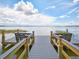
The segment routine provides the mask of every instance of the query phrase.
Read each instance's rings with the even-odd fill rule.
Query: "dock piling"
[[[59,59],[63,59],[62,56],[63,44],[62,46],[62,41],[59,37],[57,44],[58,42],[58,51]]]
[[[2,34],[2,45],[4,45],[5,41],[5,31],[3,29]]]

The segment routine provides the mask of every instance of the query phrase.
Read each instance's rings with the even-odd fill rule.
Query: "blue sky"
[[[58,25],[65,25],[69,24],[69,25],[73,24],[74,25],[78,25],[79,21],[79,0],[0,0],[0,9],[2,9],[5,10],[4,12],[0,15],[1,19],[3,19],[1,23],[2,24],[4,24],[6,20],[4,20],[4,17],[1,15],[4,13],[8,12],[7,11],[6,12],[5,7],[11,11],[11,13],[9,11],[8,14],[10,13],[11,15],[12,12],[11,10],[15,10],[13,12],[16,13],[13,15],[12,16],[8,15],[9,16],[5,15],[4,15],[7,19],[11,19],[8,21],[11,23],[10,21],[12,21],[12,23],[17,23],[15,20],[17,18],[12,18],[16,16],[14,15],[17,14],[17,10],[18,12],[19,10],[25,12],[26,13],[28,17],[27,16],[26,20],[27,18],[30,19],[29,17],[36,19],[38,18],[36,16],[38,15],[39,18],[39,14],[41,19],[40,21],[40,19],[36,20],[32,20],[31,22],[29,19],[27,25],[28,24],[32,24],[32,23],[36,25],[39,23],[39,24],[44,25],[43,22],[44,24],[44,20],[47,24],[48,25],[54,25],[52,24]],[[25,9],[27,8],[24,8],[25,6],[29,8]],[[19,20],[20,22],[22,21],[20,20]],[[22,2],[24,3],[19,3]],[[18,9],[17,7],[18,5]],[[22,7],[23,9],[21,9]],[[49,24],[50,22],[51,24]],[[27,5],[24,5],[25,4]],[[27,10],[27,13],[26,11]],[[29,10],[31,11],[28,11]],[[17,17],[18,19],[18,16]],[[24,17],[23,18],[25,19]],[[45,18],[46,17],[48,18]],[[49,20],[50,19],[52,20]],[[36,24],[35,22],[36,21]]]

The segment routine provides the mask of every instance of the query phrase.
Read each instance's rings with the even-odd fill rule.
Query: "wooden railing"
[[[21,32],[26,32],[26,30],[16,29],[17,30],[13,30],[5,29],[7,30],[1,29],[0,28],[0,33],[4,32],[5,33],[10,33]]]
[[[23,30],[17,29],[15,30],[0,30],[0,34],[2,35],[2,44],[6,43],[5,42],[5,34],[10,33],[21,32],[26,32],[26,30]]]
[[[15,59],[13,58],[18,59],[25,59],[23,58],[27,59],[28,57],[29,52],[31,48],[34,43],[34,30],[32,33],[27,36],[27,37],[22,39],[21,41],[17,43],[12,47],[5,52],[1,55],[0,54],[0,59],[8,59],[12,58]],[[4,35],[3,34],[3,36],[4,36]],[[16,57],[15,58],[15,56],[16,56]]]
[[[10,34],[14,33],[13,34],[16,32],[28,32],[25,30],[17,29],[13,30],[5,29],[0,29],[0,33],[2,36],[2,42],[1,41],[0,43],[2,43],[2,52],[3,54],[5,52],[14,45],[17,43],[15,42],[10,42],[6,41],[6,38],[5,35],[8,34],[12,33]],[[10,37],[10,40],[14,39],[14,37]],[[7,49],[6,47],[7,45]]]
[[[69,42],[68,41],[62,38],[60,38],[60,36],[58,35],[56,35],[51,31],[51,37],[50,37],[50,41],[53,46],[56,47],[59,57],[59,59],[71,59],[72,55],[69,55],[70,52],[72,52],[75,56],[79,56],[79,47],[70,42]],[[69,50],[69,51],[68,50]],[[68,52],[67,51],[68,51]]]

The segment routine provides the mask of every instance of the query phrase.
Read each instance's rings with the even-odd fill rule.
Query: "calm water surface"
[[[50,31],[55,31],[53,32],[58,31],[60,30],[61,31],[66,31],[67,28],[69,32],[73,33],[72,39],[74,39],[74,41],[73,42],[77,40],[79,40],[79,27],[0,27],[0,29],[21,29],[29,31],[29,32],[34,31],[35,31],[35,35],[50,35]],[[15,35],[13,34],[6,34],[5,37],[6,35],[6,40],[9,39]],[[0,36],[0,42],[1,40],[1,34]]]

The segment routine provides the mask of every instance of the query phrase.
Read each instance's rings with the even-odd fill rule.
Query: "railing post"
[[[35,36],[34,38],[35,34],[34,33],[36,32],[32,31],[33,35],[32,37],[33,39],[33,44],[35,41]]]
[[[26,41],[25,45],[26,53],[25,55],[26,59],[28,58],[29,52],[29,48],[28,43],[29,45],[28,40],[27,38]]]
[[[62,53],[63,47],[61,38],[59,38],[57,42],[58,44],[58,51],[59,59],[63,59]]]
[[[6,31],[2,30],[2,53],[6,52],[5,51],[5,32]]]
[[[4,45],[5,41],[5,31],[3,29],[2,34],[2,45]]]
[[[51,31],[50,34],[50,41],[52,44],[52,39],[53,31]]]
[[[16,40],[17,42],[18,43],[20,39],[19,36],[20,35],[18,35],[17,36]],[[17,29],[17,34],[18,34],[20,33],[19,32],[19,29]]]
[[[67,34],[68,33],[68,29],[66,29]]]
[[[54,39],[54,35],[52,30],[50,33],[50,41],[52,45],[54,45],[54,41],[53,43]]]
[[[17,29],[18,34],[19,33],[19,29]]]

